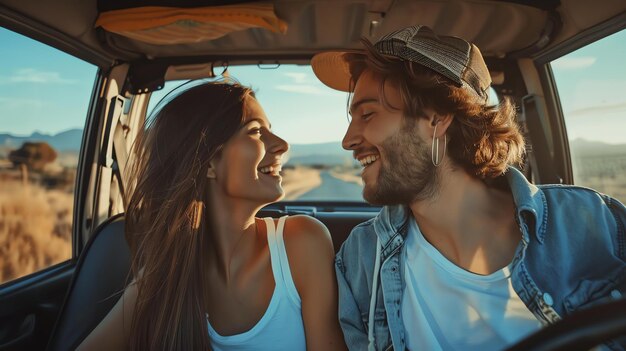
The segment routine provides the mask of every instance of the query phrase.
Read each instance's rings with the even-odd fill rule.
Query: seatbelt
[[[114,162],[113,172],[118,182],[119,190],[125,210],[126,206],[125,187],[123,176],[127,174],[126,171],[128,159],[128,153],[126,149],[126,141],[124,135],[124,125],[121,118],[119,118],[113,136],[113,148],[115,164]]]
[[[113,175],[117,181],[121,182],[121,175],[118,163],[114,158],[113,152],[114,144],[114,138],[123,110],[124,98],[118,95],[111,98],[109,104],[108,115],[106,121],[108,122],[105,127],[101,152],[100,157],[100,164],[102,168],[98,182],[97,196],[97,201],[94,212],[97,217],[96,223],[99,223],[110,216],[110,202],[111,196],[118,196],[117,189],[113,190],[113,195],[111,185]]]

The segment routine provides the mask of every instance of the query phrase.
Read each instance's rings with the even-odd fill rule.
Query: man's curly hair
[[[367,39],[362,39],[366,54],[345,54],[345,58],[349,64],[353,87],[362,73],[367,70],[382,78],[380,90],[384,100],[384,85],[387,80],[400,90],[405,118],[425,118],[424,108],[429,108],[441,115],[454,115],[453,121],[447,131],[448,143],[447,148],[449,156],[455,163],[481,179],[491,179],[502,175],[509,165],[521,165],[525,151],[525,142],[516,120],[516,108],[508,98],[503,99],[498,105],[490,105],[479,99],[469,89],[455,86],[449,79],[419,64],[381,55]],[[383,101],[387,108],[398,109],[394,107]]]

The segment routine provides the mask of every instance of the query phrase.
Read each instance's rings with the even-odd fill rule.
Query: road
[[[362,188],[355,183],[343,181],[332,176],[329,171],[323,170],[320,175],[322,181],[319,186],[305,193],[296,199],[296,201],[301,200],[343,201],[363,201],[362,194]]]

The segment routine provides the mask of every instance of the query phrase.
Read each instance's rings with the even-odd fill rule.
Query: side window
[[[626,203],[626,95],[623,90],[626,85],[626,69],[623,64],[626,60],[626,29],[589,45],[556,60],[551,63],[565,119],[569,141],[575,184],[592,188],[612,196]]]
[[[3,48],[0,58],[0,284],[46,268],[72,258],[71,236],[75,178],[81,139],[93,83],[97,68],[60,51],[0,27],[0,38]]]

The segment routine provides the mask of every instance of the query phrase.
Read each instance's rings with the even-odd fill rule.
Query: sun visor
[[[287,23],[276,16],[273,3],[245,3],[235,5],[213,6],[181,8],[173,7],[150,6],[111,10],[100,13],[95,25],[105,30],[131,39],[149,44],[161,45],[187,44],[213,40],[224,36],[230,33],[251,28],[263,28],[276,33],[286,33]]]

